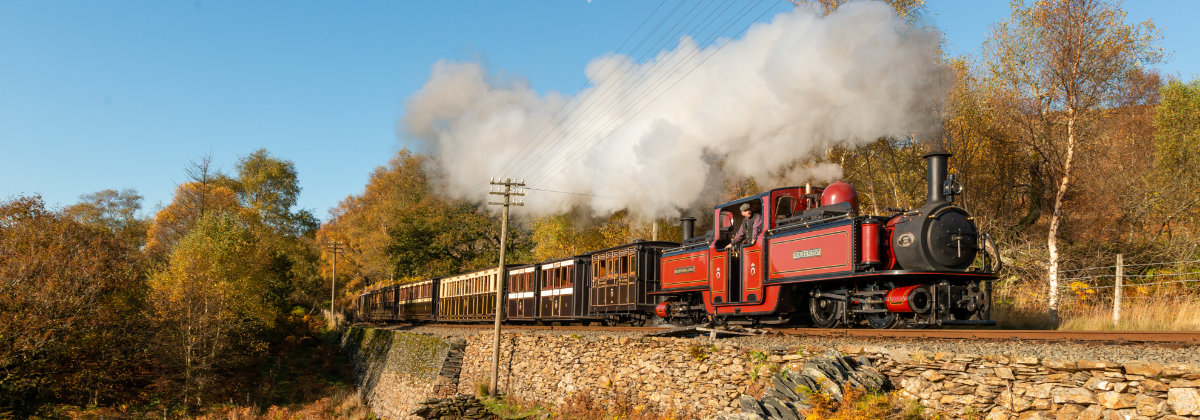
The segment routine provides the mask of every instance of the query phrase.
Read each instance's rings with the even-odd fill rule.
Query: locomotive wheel
[[[832,298],[812,297],[809,302],[809,306],[811,319],[814,325],[819,328],[833,328],[839,325],[841,321],[844,309],[844,305],[842,301]]]
[[[873,313],[865,315],[865,319],[869,327],[876,329],[885,329],[894,328],[898,323],[898,317],[892,313]]]
[[[646,325],[646,317],[633,316],[629,321],[629,325],[633,327],[641,327]]]

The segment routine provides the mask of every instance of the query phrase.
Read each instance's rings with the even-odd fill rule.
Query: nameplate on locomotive
[[[684,267],[676,268],[674,270],[674,274],[682,274],[691,273],[695,272],[695,266],[686,266],[688,267]]]
[[[793,259],[795,260],[814,257],[819,257],[821,254],[821,248],[812,249],[796,251],[793,254]]]

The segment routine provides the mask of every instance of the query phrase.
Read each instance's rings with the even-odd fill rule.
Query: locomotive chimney
[[[694,226],[696,219],[692,217],[684,217],[680,219],[681,229],[682,241],[686,241],[694,237]]]
[[[946,202],[946,198],[943,189],[944,183],[947,177],[947,161],[951,154],[944,151],[935,151],[922,156],[926,159],[927,169],[927,203]]]

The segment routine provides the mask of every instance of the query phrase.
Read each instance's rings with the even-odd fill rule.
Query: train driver
[[[744,203],[739,208],[744,219],[738,230],[730,242],[725,248],[727,250],[734,246],[752,245],[763,227],[761,214],[751,212],[751,207],[749,203]],[[747,225],[751,227],[749,236],[747,236]]]

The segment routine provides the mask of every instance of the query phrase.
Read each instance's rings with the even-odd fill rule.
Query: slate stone
[[[767,403],[767,401],[774,399],[773,397],[767,396],[763,398],[762,407],[765,411],[767,415],[765,417],[769,419],[782,419],[783,417],[778,408],[773,405]]]
[[[795,400],[799,398],[795,391],[786,383],[777,376],[772,378],[772,384],[775,390],[784,395],[786,400]]]
[[[741,395],[738,400],[742,408],[742,412],[758,415],[764,417],[768,414],[763,409],[759,402],[747,395]]]
[[[772,397],[766,397],[763,402],[765,407],[769,409],[773,408],[779,417],[785,420],[800,420],[798,416],[780,400]]]

